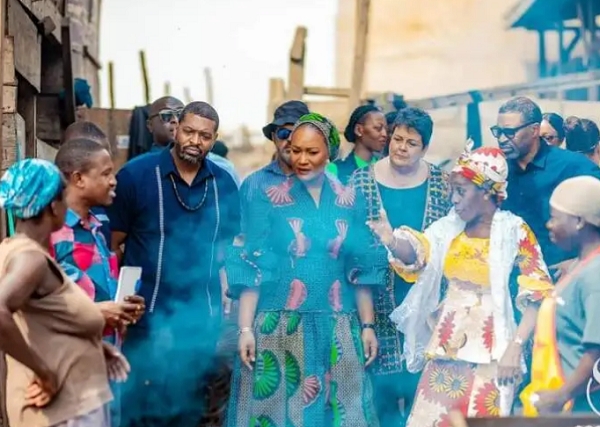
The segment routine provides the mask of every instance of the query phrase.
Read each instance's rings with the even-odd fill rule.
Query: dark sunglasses
[[[490,129],[494,138],[499,139],[503,135],[509,139],[513,139],[519,131],[527,127],[536,123],[537,122],[530,122],[514,128],[504,128],[497,126],[492,126]]]
[[[180,114],[182,110],[181,108],[179,109],[165,109],[161,110],[157,113],[150,116],[149,115],[149,120],[153,119],[155,117],[159,117],[161,121],[165,123],[169,123],[172,119],[178,120]]]
[[[288,140],[292,132],[292,131],[286,128],[279,128],[275,133],[276,136],[278,140]]]

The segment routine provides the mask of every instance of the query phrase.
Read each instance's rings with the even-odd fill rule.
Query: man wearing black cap
[[[275,161],[258,172],[270,170],[273,172],[279,172],[279,174],[288,175],[291,173],[290,157],[290,150],[289,146],[290,142],[291,132],[296,121],[302,116],[309,113],[309,111],[305,103],[293,100],[295,101],[289,101],[279,106],[275,111],[273,121],[265,126],[262,130],[265,137],[274,142],[276,150]]]

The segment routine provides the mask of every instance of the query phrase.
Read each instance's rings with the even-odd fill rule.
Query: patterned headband
[[[294,131],[299,127],[305,124],[310,124],[317,128],[323,135],[327,143],[329,152],[329,159],[334,160],[337,158],[340,146],[340,135],[335,125],[327,118],[317,113],[310,113],[301,117],[296,123],[294,127]]]
[[[460,174],[474,183],[475,185],[496,196],[499,202],[503,201],[508,197],[507,188],[508,166],[504,154],[500,149],[493,147],[484,147],[471,151],[473,142],[469,141],[464,153],[460,156],[455,167],[452,171]]]

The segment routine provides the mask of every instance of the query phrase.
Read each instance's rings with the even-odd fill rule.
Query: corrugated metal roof
[[[577,18],[577,0],[521,0],[504,15],[508,28],[523,28],[531,30],[555,29],[558,22]],[[595,4],[595,10],[600,10],[600,0],[586,0]]]

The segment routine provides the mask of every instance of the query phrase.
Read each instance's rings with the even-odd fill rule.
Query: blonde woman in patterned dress
[[[490,417],[509,414],[517,387],[524,372],[523,343],[529,338],[534,326],[539,301],[553,288],[535,236],[521,218],[498,208],[506,196],[507,163],[500,149],[485,147],[462,155],[451,176],[453,210],[421,233],[404,226],[393,231],[384,213],[379,221],[370,222],[370,226],[388,249],[390,263],[397,273],[414,284],[404,302],[390,316],[401,332],[405,334],[404,351],[408,369],[414,372],[424,368],[408,423],[408,427],[449,426],[448,413],[455,408],[470,417]],[[523,314],[520,323],[516,321],[517,309]]]

